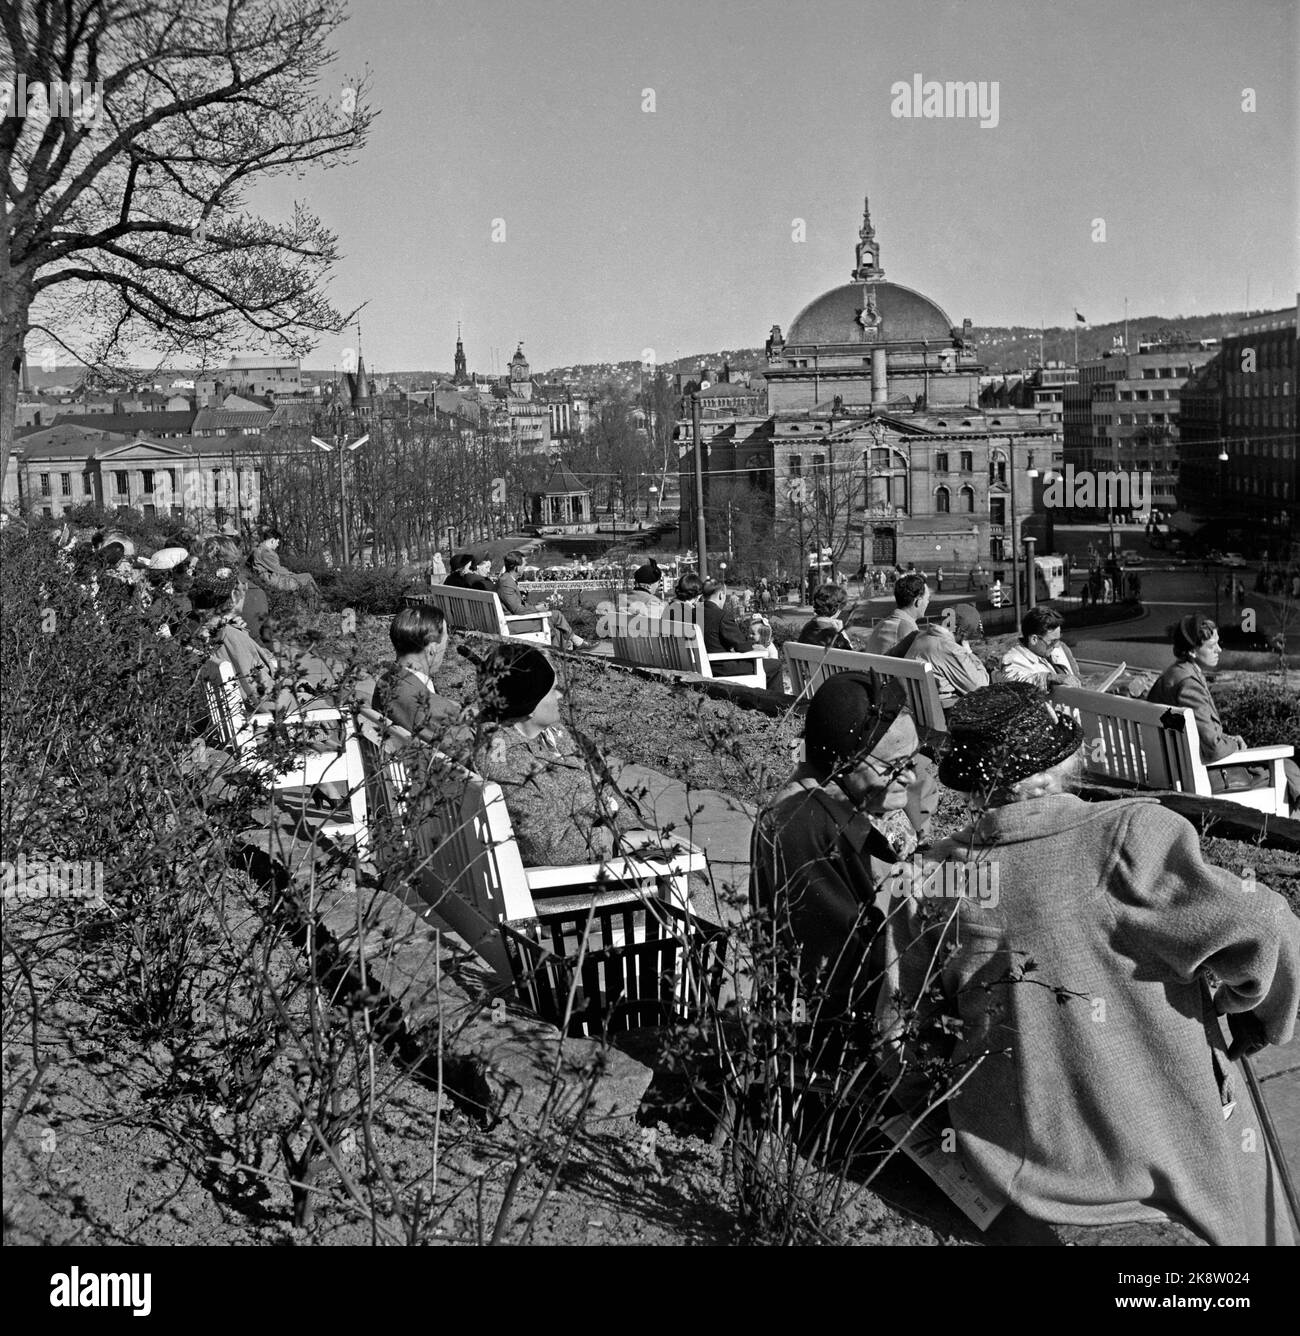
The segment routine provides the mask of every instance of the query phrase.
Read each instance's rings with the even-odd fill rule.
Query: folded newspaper
[[[979,1187],[964,1169],[955,1145],[955,1132],[935,1126],[928,1120],[921,1123],[907,1135],[915,1120],[906,1115],[898,1115],[884,1124],[883,1131],[944,1193],[981,1231],[986,1230],[1006,1204],[1005,1200]]]

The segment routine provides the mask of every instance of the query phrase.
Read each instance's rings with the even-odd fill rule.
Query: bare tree
[[[363,144],[375,114],[366,106],[366,78],[318,90],[317,81],[334,58],[327,42],[344,17],[343,0],[8,0],[0,14],[13,69],[4,70],[6,113],[0,120],[0,168],[6,196],[5,244],[0,250],[0,479],[12,448],[20,360],[28,333],[43,331],[51,348],[101,372],[144,353],[209,359],[254,337],[288,355],[308,350],[315,334],[336,331],[351,317],[335,311],[320,290],[337,255],[336,238],[301,204],[287,222],[271,222],[246,211],[249,185],[311,165],[340,166]]]

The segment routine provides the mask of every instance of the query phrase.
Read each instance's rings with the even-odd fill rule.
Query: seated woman
[[[1226,735],[1204,672],[1216,668],[1221,652],[1216,624],[1207,617],[1190,614],[1168,628],[1176,659],[1151,688],[1146,697],[1150,702],[1167,706],[1191,708],[1195,716],[1203,762],[1217,761],[1247,747],[1245,740],[1239,735]],[[1212,791],[1223,792],[1257,787],[1268,782],[1268,769],[1243,765],[1212,769],[1209,773]],[[1294,815],[1300,804],[1300,767],[1293,759],[1285,762],[1288,801]]]
[[[191,584],[189,597],[193,608],[192,625],[193,645],[208,657],[231,664],[249,706],[259,705],[272,690],[278,665],[274,656],[250,637],[240,612],[246,588],[231,567],[208,565],[199,567]]]
[[[844,632],[843,623],[839,615],[848,600],[848,592],[844,587],[829,583],[822,583],[816,588],[812,600],[814,616],[802,628],[797,638],[797,643],[852,650],[856,648]]]
[[[479,664],[478,726],[467,756],[457,756],[473,770],[501,786],[524,863],[534,866],[558,866],[591,863],[659,840],[652,832],[637,828],[641,824],[618,794],[618,788],[596,746],[570,728],[571,738],[560,727],[566,702],[553,666],[545,654],[530,645],[507,641],[495,646]]]
[[[372,696],[372,707],[412,733],[431,729],[437,732],[449,721],[459,716],[459,704],[436,693],[432,678],[442,664],[449,642],[449,636],[444,615],[440,609],[423,605],[401,609],[392,619],[389,634],[397,660],[377,682]]]
[[[486,570],[479,572],[485,566],[490,571],[490,559],[485,555],[476,557],[473,553],[463,552],[454,555],[451,559],[451,571],[445,581],[447,587],[485,590],[495,592],[494,584],[487,577]]]
[[[969,798],[974,824],[932,848],[925,871],[938,877],[907,901],[894,921],[912,917],[901,961],[902,997],[917,997],[938,966],[947,1008],[961,1017],[950,1068],[964,1079],[947,1106],[961,1156],[976,1181],[1040,1220],[1078,1228],[1173,1221],[1213,1244],[1293,1244],[1276,1162],[1272,1161],[1237,1055],[1290,1040],[1300,1004],[1300,921],[1280,895],[1254,883],[1245,895],[1240,877],[1204,862],[1195,826],[1148,798],[1088,803],[1067,791],[1076,769],[1082,730],[1030,683],[986,686],[956,701],[947,717],[950,744],[938,771],[944,784]],[[1226,1014],[1234,1042],[1230,1045],[1220,1023]]]
[[[257,581],[247,563],[238,541],[231,535],[222,534],[208,539],[204,545],[204,556],[210,562],[231,568],[247,587],[241,613],[250,637],[259,644],[265,644],[263,627],[269,615],[269,601],[266,591]]]

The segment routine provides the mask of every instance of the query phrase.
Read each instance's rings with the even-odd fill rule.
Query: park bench
[[[1289,745],[1259,747],[1240,751],[1217,762],[1203,763],[1194,714],[1190,708],[1170,707],[1077,688],[1055,687],[1050,691],[1053,702],[1068,709],[1084,730],[1084,769],[1086,775],[1113,785],[1171,791],[1221,799],[1273,815],[1287,816],[1283,761],[1293,756],[1294,748]],[[1267,787],[1216,792],[1210,787],[1211,771],[1246,764],[1268,766],[1271,777]]]
[[[418,890],[422,900],[507,982],[513,970],[499,925],[535,921],[540,914],[574,913],[588,908],[662,900],[689,912],[688,874],[707,871],[706,857],[692,848],[653,858],[616,857],[600,863],[555,867],[527,867],[523,863],[500,786],[464,768],[435,749],[430,739],[412,734],[371,709],[358,712],[358,730],[373,828],[371,845],[379,864],[412,854],[418,858]]]
[[[550,646],[552,642],[550,613],[541,610],[522,614],[507,614],[495,592],[489,590],[469,589],[436,585],[427,593],[406,595],[407,606],[425,605],[435,607],[442,611],[449,627],[457,631],[473,631]]]
[[[927,662],[787,641],[783,647],[793,695],[808,700],[829,677],[839,673],[876,671],[881,677],[898,683],[906,693],[908,706],[918,726],[946,733],[947,728],[933,667]]]
[[[715,678],[714,666],[733,663],[750,664],[750,670],[742,674],[721,676],[721,680],[751,687],[765,687],[767,680],[762,668],[762,651],[710,654],[706,650],[698,606],[674,603],[658,618],[634,607],[615,611],[613,615],[613,655],[615,659],[641,667],[666,672],[693,674],[711,680]]]
[[[273,793],[296,790],[310,791],[322,785],[345,786],[350,819],[329,818],[320,830],[329,837],[351,838],[360,854],[367,851],[368,835],[365,785],[361,754],[352,720],[337,707],[296,707],[283,712],[249,711],[239,682],[229,661],[208,659],[201,671],[208,711],[219,745],[229,752],[236,766],[266,778]],[[261,740],[277,725],[292,732],[305,732],[314,726],[333,725],[342,743],[326,751],[313,750],[303,739],[303,748],[285,760],[271,760],[259,755]]]

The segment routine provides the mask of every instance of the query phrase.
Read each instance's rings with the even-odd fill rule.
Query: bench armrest
[[[1205,763],[1207,769],[1269,761],[1275,761],[1291,759],[1295,749],[1290,745],[1273,745],[1269,746],[1245,749],[1232,753],[1218,760]]]

